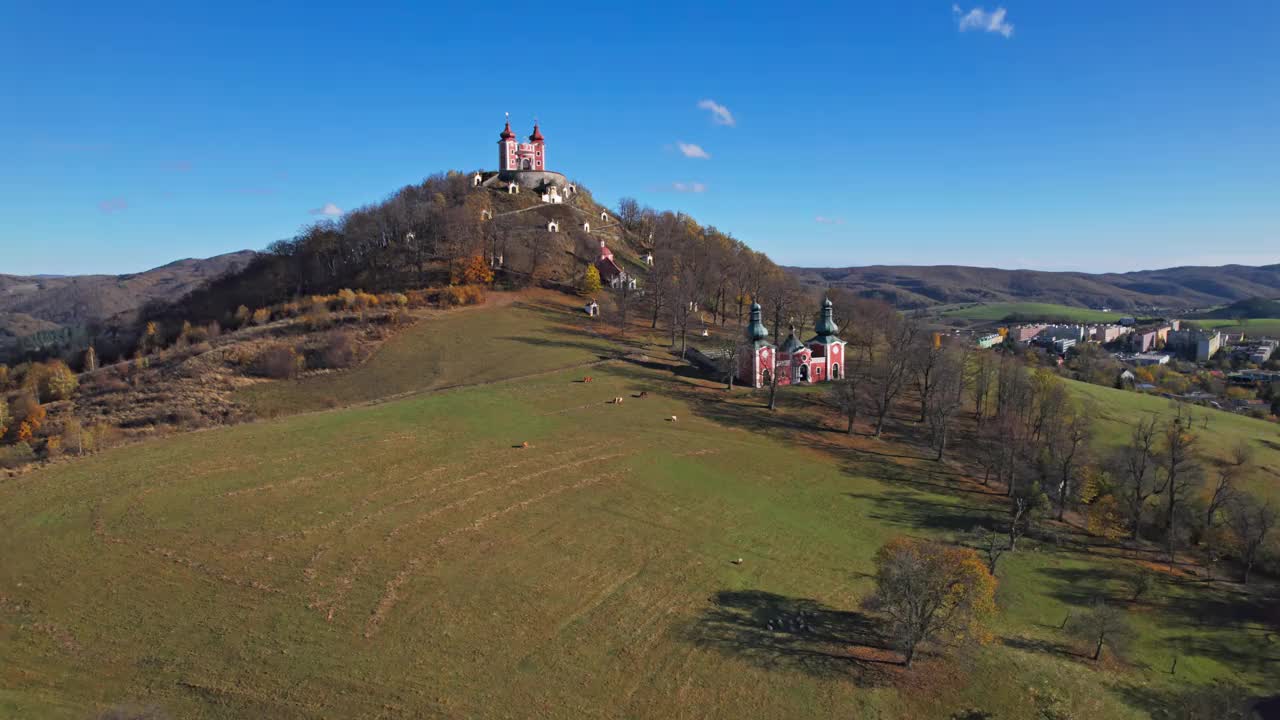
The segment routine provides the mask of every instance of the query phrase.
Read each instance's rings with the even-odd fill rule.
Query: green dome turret
[[[753,302],[750,309],[750,318],[746,333],[748,341],[755,342],[764,342],[768,336],[768,332],[761,319],[762,312],[761,307],[758,303]]]
[[[822,304],[820,317],[815,326],[816,337],[814,339],[820,342],[829,343],[838,340],[838,333],[839,329],[833,318],[833,305],[829,298],[825,298]]]

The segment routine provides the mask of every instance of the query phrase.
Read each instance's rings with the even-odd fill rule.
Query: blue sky
[[[80,7],[0,1],[0,273],[131,272],[181,258],[266,246],[330,211],[359,207],[438,170],[493,168],[504,111],[524,135],[537,115],[547,138],[549,166],[583,182],[607,205],[628,194],[659,208],[681,209],[769,253],[778,263],[802,265],[955,264],[1108,271],[1195,264],[1280,263],[1280,2],[919,2],[750,4],[628,3],[624,10],[563,3],[407,3],[401,5],[85,3]]]

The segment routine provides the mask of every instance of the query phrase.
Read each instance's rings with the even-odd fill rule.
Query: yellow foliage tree
[[[494,276],[493,272],[482,255],[476,254],[469,258],[462,272],[462,281],[466,284],[487,284],[492,283]]]
[[[593,295],[600,292],[602,287],[601,277],[597,268],[593,265],[589,265],[584,275],[581,286],[581,292],[585,295]]]
[[[98,359],[96,351],[94,347],[91,344],[86,351],[84,358],[84,372],[94,372],[98,367]]]
[[[234,314],[234,319],[236,323],[237,327],[242,327],[248,322],[250,315],[250,310],[244,305],[240,305],[236,310]]]
[[[986,642],[990,637],[984,622],[995,613],[996,580],[977,552],[970,548],[948,546],[934,542],[900,537],[889,541],[875,554],[876,590],[868,604],[871,608],[883,613],[890,619],[891,633],[903,651],[906,666],[910,667],[919,644],[940,635]]]
[[[55,360],[48,364],[46,373],[41,386],[41,395],[50,400],[67,400],[73,395],[78,386],[78,378],[62,360]]]
[[[264,307],[265,308],[259,308],[253,311],[251,318],[254,325],[264,325],[270,320],[271,312],[269,309]]]

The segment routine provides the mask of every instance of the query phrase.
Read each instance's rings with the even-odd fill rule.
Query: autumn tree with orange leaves
[[[866,606],[889,617],[891,635],[904,654],[904,663],[909,669],[920,644],[943,635],[985,641],[988,635],[984,627],[985,621],[995,613],[996,580],[978,554],[971,549],[899,536],[881,547],[874,558],[876,590]]]
[[[482,255],[476,254],[469,258],[462,270],[461,277],[462,283],[470,285],[489,284],[493,282],[494,276],[493,272]]]

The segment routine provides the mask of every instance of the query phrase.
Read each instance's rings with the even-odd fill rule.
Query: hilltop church
[[[547,143],[536,120],[526,142],[521,142],[511,128],[509,115],[498,139],[499,162],[497,171],[477,172],[473,177],[473,185],[505,190],[510,193],[529,191],[541,194],[543,202],[559,204],[577,190],[562,173],[547,170]]]
[[[833,318],[833,305],[829,299],[824,299],[819,319],[815,326],[816,335],[803,343],[796,337],[794,326],[780,348],[767,341],[768,332],[761,319],[761,306],[757,303],[752,304],[746,333],[747,351],[741,355],[738,371],[738,382],[756,388],[770,386],[776,373],[778,385],[824,382],[842,379],[846,342],[837,337],[838,329]]]

